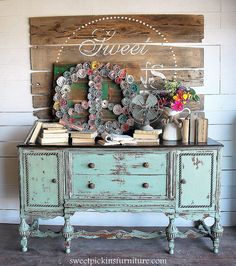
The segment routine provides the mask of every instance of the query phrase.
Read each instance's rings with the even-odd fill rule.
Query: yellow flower
[[[186,100],[189,98],[189,95],[185,93],[184,95],[183,93],[183,99]]]
[[[91,64],[92,71],[93,70],[94,70],[99,67],[97,66],[99,65],[97,61],[93,61]]]
[[[177,101],[179,99],[178,95],[174,95],[176,96],[173,96],[173,99]]]
[[[53,107],[57,112],[60,108],[60,103],[57,101],[56,101],[53,106]]]

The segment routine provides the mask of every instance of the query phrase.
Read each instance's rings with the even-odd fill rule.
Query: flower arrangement
[[[168,107],[175,111],[182,111],[187,103],[188,103],[192,101],[199,101],[199,96],[197,95],[195,90],[191,88],[188,88],[182,85],[181,82],[171,81],[165,81],[164,86],[164,88],[159,95],[160,99],[159,100],[159,104],[160,108]]]

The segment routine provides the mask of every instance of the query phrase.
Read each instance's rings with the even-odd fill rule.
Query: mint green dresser
[[[174,254],[174,240],[178,237],[183,238],[188,237],[209,236],[213,242],[213,251],[218,254],[219,239],[223,232],[220,222],[219,209],[220,181],[220,152],[222,145],[209,139],[208,143],[199,145],[190,144],[186,145],[176,142],[164,142],[157,147],[114,146],[110,147],[94,146],[90,147],[80,146],[57,146],[19,145],[20,175],[20,216],[21,222],[19,228],[22,250],[27,251],[27,241],[29,237],[63,237],[65,241],[65,251],[69,254],[71,247],[71,240],[78,237],[91,238],[105,237],[113,239],[137,237],[145,239],[157,237],[167,238],[169,254]],[[70,222],[70,217],[77,211],[92,211],[101,212],[143,212],[164,213],[169,219],[169,224],[165,231],[157,231],[150,233],[134,230],[130,232],[119,230],[110,232],[106,231],[88,232],[81,230],[75,231],[73,226]],[[64,217],[65,223],[61,231],[57,233],[50,231],[43,232],[39,229],[38,218],[53,218],[58,216]],[[178,216],[195,222],[196,228],[181,232],[175,225],[175,220]],[[210,228],[203,221],[208,217],[213,217],[215,221]]]

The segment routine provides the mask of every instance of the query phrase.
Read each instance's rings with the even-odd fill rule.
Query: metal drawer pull
[[[149,163],[148,162],[144,162],[143,165],[143,167],[148,168],[149,167]]]
[[[89,183],[88,186],[88,188],[93,189],[95,188],[95,184],[93,183]]]
[[[148,188],[149,186],[149,184],[148,183],[144,183],[141,185],[145,188]]]
[[[186,180],[185,179],[181,179],[180,182],[182,184],[186,184]]]
[[[95,164],[93,163],[89,163],[88,166],[90,168],[95,168]]]
[[[57,180],[55,178],[51,180],[53,184],[54,183],[57,183]]]

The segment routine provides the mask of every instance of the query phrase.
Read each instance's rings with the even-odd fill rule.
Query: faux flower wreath
[[[94,61],[92,62],[86,62],[82,64],[77,64],[76,67],[71,67],[69,71],[65,71],[62,76],[58,77],[56,83],[54,99],[55,102],[53,108],[54,108],[56,117],[61,119],[66,122],[82,126],[82,130],[97,130],[100,134],[104,132],[113,133],[122,133],[129,130],[130,127],[134,125],[134,120],[130,115],[128,111],[128,107],[132,98],[138,93],[138,87],[134,80],[133,76],[127,74],[125,69],[122,68],[118,65],[113,65],[109,63],[104,64]],[[117,104],[110,102],[106,99],[102,99],[102,83],[104,78],[108,78],[120,86],[123,96],[121,104]],[[88,88],[87,101],[84,100],[71,106],[68,102],[68,97],[71,91],[71,85],[79,81],[79,79],[84,79],[88,78]],[[104,122],[102,119],[102,113],[103,109],[107,109],[113,112],[113,114],[118,118],[114,121],[108,121]],[[87,109],[89,113],[89,117],[88,121],[81,119],[74,119],[75,116],[85,113]]]
[[[179,82],[173,81],[165,81],[164,86],[164,88],[159,95],[159,105],[161,109],[165,107],[168,107],[175,111],[182,111],[187,103],[191,102],[192,101],[196,101],[196,102],[200,100],[199,96],[197,95],[195,90],[191,88],[188,88],[184,86]]]

